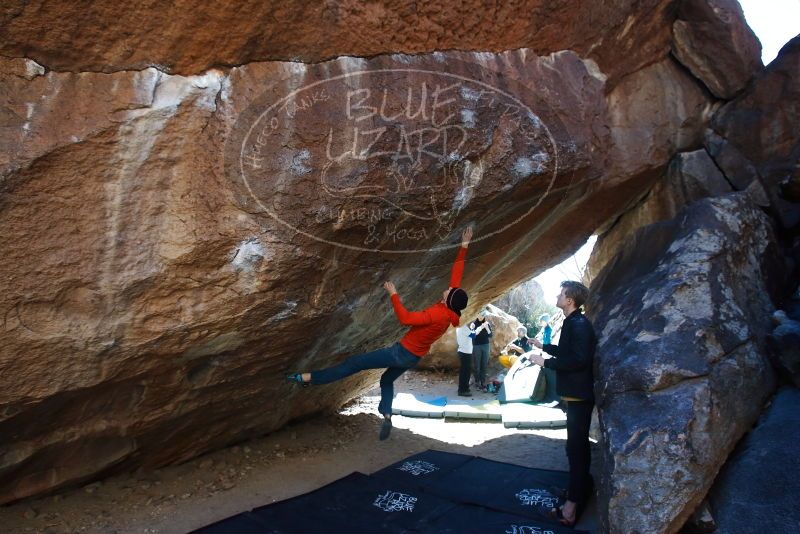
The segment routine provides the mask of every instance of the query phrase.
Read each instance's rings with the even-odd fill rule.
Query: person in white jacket
[[[473,346],[471,335],[472,331],[468,325],[462,325],[456,329],[457,352],[460,362],[458,393],[459,396],[469,397],[473,396],[468,385],[470,380]]]

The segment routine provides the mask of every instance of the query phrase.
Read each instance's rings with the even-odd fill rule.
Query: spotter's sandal
[[[552,508],[549,513],[550,518],[553,519],[558,520],[560,524],[568,527],[572,527],[575,525],[577,518],[577,509],[573,518],[567,518],[563,513],[563,505],[556,508]]]

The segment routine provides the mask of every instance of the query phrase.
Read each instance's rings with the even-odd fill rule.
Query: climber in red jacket
[[[351,357],[339,364],[322,370],[288,375],[289,381],[301,384],[327,384],[367,369],[387,368],[380,379],[381,399],[378,409],[384,417],[379,436],[381,440],[387,439],[392,429],[391,419],[394,381],[407,370],[416,366],[422,357],[428,353],[430,346],[444,334],[450,325],[458,327],[461,311],[466,307],[468,300],[467,294],[460,286],[464,269],[466,252],[472,236],[472,227],[463,231],[461,246],[451,272],[450,287],[443,292],[441,301],[419,312],[409,311],[404,307],[393,283],[389,280],[383,284],[390,296],[395,313],[400,323],[411,327],[402,339],[394,345]]]

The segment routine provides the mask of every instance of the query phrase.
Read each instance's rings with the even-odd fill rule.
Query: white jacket
[[[472,338],[469,337],[470,333],[472,332],[468,325],[462,325],[456,329],[456,338],[458,346],[458,352],[468,354],[472,354],[473,348]]]

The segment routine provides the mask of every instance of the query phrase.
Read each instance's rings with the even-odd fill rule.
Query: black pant
[[[472,356],[473,355],[461,352],[457,352],[460,360],[459,381],[458,392],[461,393],[469,391],[469,383],[471,372],[471,364]]]
[[[486,380],[486,376],[491,346],[488,344],[474,344],[472,356],[476,384],[480,387],[484,387]]]
[[[353,356],[334,366],[318,371],[311,371],[311,384],[327,384],[341,379],[366,369],[373,369],[386,368],[380,380],[381,399],[378,408],[380,414],[386,416],[392,416],[392,406],[394,393],[393,384],[396,379],[409,369],[414,368],[422,358],[409,351],[398,342],[393,345],[365,353]]]
[[[567,438],[566,449],[569,465],[569,473],[570,477],[568,493],[568,499],[576,503],[585,504],[589,497],[592,490],[593,482],[590,472],[591,454],[589,438],[589,432],[594,401],[567,401]]]

